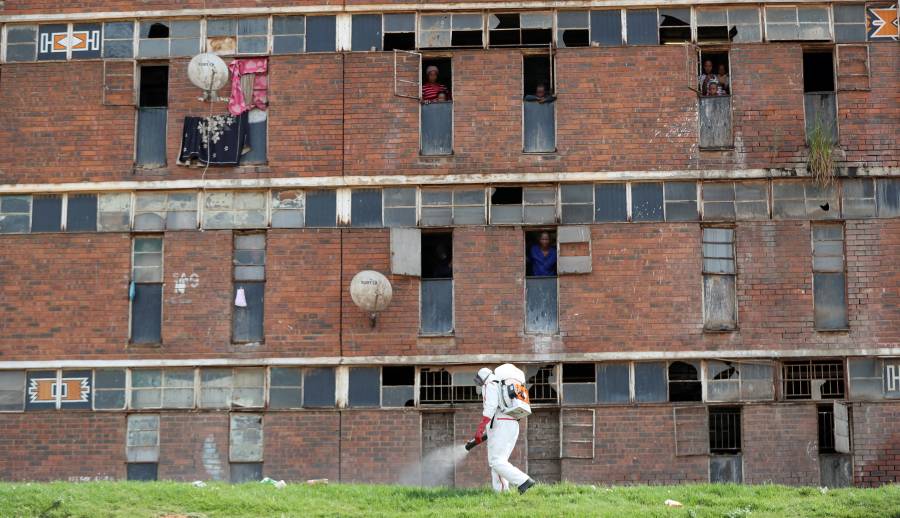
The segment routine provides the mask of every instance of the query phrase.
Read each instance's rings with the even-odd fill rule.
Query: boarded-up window
[[[209,191],[204,197],[203,228],[212,229],[266,228],[267,224],[267,193],[263,191]]]
[[[732,122],[731,99],[730,95],[699,97],[700,131],[699,145],[701,149],[727,149],[733,147],[732,132]]]
[[[159,454],[159,426],[160,422],[159,415],[149,414],[132,414],[127,417],[127,441],[126,450],[128,462],[148,462],[153,463],[158,462]]]
[[[606,46],[618,46],[623,44],[622,33],[622,15],[619,9],[612,10],[596,10],[590,12],[590,37],[591,45]]]
[[[626,184],[622,183],[605,183],[595,185],[595,222],[622,222],[627,221],[627,201]]]
[[[261,462],[263,458],[263,426],[261,414],[245,413],[235,413],[231,415],[230,424],[229,458],[230,462]]]
[[[0,233],[26,233],[30,231],[31,227],[31,223],[32,195],[4,195],[0,197]]]
[[[634,372],[634,401],[642,403],[659,402],[667,401],[666,362],[637,362],[633,364]]]
[[[375,367],[358,367],[349,369],[348,407],[379,407],[381,404],[381,373],[379,368]]]
[[[97,194],[70,194],[67,198],[66,230],[72,232],[92,232],[97,230]]]
[[[629,378],[629,374],[630,368],[628,363],[603,362],[597,366],[597,401],[601,403],[628,403],[630,399]]]
[[[594,404],[597,394],[596,376],[597,374],[595,364],[591,363],[564,363],[562,366],[562,376],[563,404]]]
[[[34,195],[32,199],[32,213],[31,232],[59,232],[61,229],[62,207],[62,197],[58,195]]]
[[[25,371],[0,371],[0,412],[7,411],[23,411],[24,407],[25,389],[25,384],[26,380]]]
[[[703,220],[708,221],[759,220],[768,219],[768,185],[764,182],[704,182],[702,186],[703,208]]]
[[[593,409],[561,409],[560,414],[562,435],[561,440],[562,458],[577,459],[593,459],[595,443],[595,413]]]
[[[813,285],[815,312],[815,323],[816,329],[826,330],[845,329],[849,326],[846,290],[846,279],[844,257],[844,243],[843,226],[839,224],[814,224],[812,228],[813,248]]]
[[[200,370],[200,408],[247,408],[262,407],[264,403],[265,368],[209,368]]]
[[[163,263],[163,245],[161,237],[135,237],[133,241],[132,272],[132,282],[129,292],[131,299],[131,343],[159,343],[161,339],[161,327]]]
[[[775,180],[773,184],[773,219],[838,219],[840,215],[838,208],[838,198],[835,184],[824,187],[808,181]]]
[[[120,410],[125,408],[126,402],[126,373],[125,369],[96,369],[94,372],[94,410]]]
[[[773,367],[771,362],[755,362],[719,361],[707,361],[707,400],[713,402],[741,401],[772,400],[774,396]]]
[[[632,221],[638,222],[659,221],[664,221],[663,198],[663,183],[632,183],[631,187]]]
[[[334,52],[336,48],[336,17],[333,15],[324,15],[322,16],[310,16],[306,18],[306,52]]]
[[[335,372],[333,368],[313,368],[304,370],[303,393],[304,407],[333,407],[335,404]]]
[[[869,49],[867,45],[855,45],[845,44],[836,46],[837,70],[837,88],[841,91],[870,91],[870,68]],[[835,24],[836,30],[839,24]]]
[[[337,219],[337,211],[336,190],[317,190],[306,192],[306,227],[335,227]]]
[[[866,7],[862,2],[857,4],[848,4],[844,5],[836,4],[833,6],[835,41],[840,43],[849,42],[859,42],[866,41],[867,28],[866,27]]]
[[[845,219],[866,218],[875,217],[876,211],[875,179],[870,178],[857,178],[855,179],[845,179],[842,183],[842,201],[843,215]]]
[[[386,407],[410,407],[414,406],[414,396],[415,368],[411,366],[395,366],[391,367],[383,367],[381,370],[382,381],[381,386],[381,406]]]
[[[688,407],[673,407],[675,442],[675,456],[705,455],[709,452],[709,434],[707,410],[704,406],[692,406]]]
[[[289,409],[302,407],[302,391],[303,377],[301,368],[287,367],[273,367],[270,371],[269,394],[269,409]]]
[[[737,321],[736,270],[734,252],[734,229],[728,228],[704,228],[702,241],[703,255],[703,276],[704,328],[708,330],[722,331],[735,329]]]

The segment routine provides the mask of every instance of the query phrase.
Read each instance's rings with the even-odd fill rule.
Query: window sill
[[[704,326],[703,331],[704,334],[727,334],[739,332],[740,329],[736,327],[732,328],[705,328]]]
[[[132,174],[136,175],[141,174],[163,174],[168,172],[167,165],[163,164],[164,165],[152,166],[146,166],[134,165],[132,168]]]
[[[733,151],[735,148],[734,144],[730,146],[712,147],[701,147],[698,149],[702,152],[716,152]]]
[[[526,156],[530,156],[548,158],[552,158],[557,159],[561,158],[559,154],[558,149],[555,149],[551,151],[527,151],[523,150],[522,154]]]
[[[163,344],[162,342],[150,343],[142,343],[128,342],[127,348],[132,349],[130,348],[139,349],[158,349],[162,348]]]
[[[431,339],[440,339],[455,338],[455,333],[451,331],[451,332],[447,333],[437,334],[424,334],[420,332],[417,336],[418,339],[426,340]]]
[[[835,328],[831,329],[817,328],[813,329],[818,333],[848,333],[852,330],[848,327],[844,328]]]
[[[214,168],[218,170],[228,170],[239,173],[271,173],[272,171],[267,162],[266,163],[252,164],[242,164],[227,166],[210,165],[210,168]],[[206,164],[196,163],[185,163],[180,162],[176,163],[177,167],[192,169],[202,169],[206,168]]]

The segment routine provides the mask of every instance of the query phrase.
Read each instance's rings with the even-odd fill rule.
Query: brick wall
[[[407,472],[417,470],[421,451],[421,429],[419,412],[407,410],[349,410],[341,412],[340,482],[399,483]]]
[[[301,481],[326,478],[332,481],[340,481],[340,467],[338,462],[341,450],[341,413],[323,410],[322,412],[268,412],[264,418],[264,475],[277,480]]]
[[[853,405],[851,418],[854,484],[864,486],[878,486],[900,480],[900,433],[896,428],[898,411],[897,404],[893,403],[858,403]]]
[[[817,419],[816,406],[813,402],[801,404],[745,405],[742,410],[742,431],[743,481],[749,483],[772,483],[794,485],[819,485],[819,470]]]
[[[177,412],[163,412],[160,417],[160,447],[158,469],[158,478],[182,481],[205,480],[229,480],[229,412],[209,412],[199,413]]]

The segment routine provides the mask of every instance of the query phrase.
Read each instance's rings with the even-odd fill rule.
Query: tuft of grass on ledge
[[[282,490],[261,482],[236,485],[213,483],[199,489],[188,483],[166,482],[101,482],[79,483],[52,482],[48,483],[0,483],[0,517],[166,517],[170,518],[241,517],[451,517],[517,516],[540,517],[639,517],[730,518],[759,517],[900,518],[900,485],[889,485],[876,489],[822,489],[811,487],[789,487],[774,485],[718,485],[634,486],[612,487],[565,484],[536,486],[525,495],[511,494],[495,495],[488,489],[419,488],[398,486],[347,484],[316,485],[290,484]],[[664,503],[669,498],[685,504],[679,508],[667,507]]]

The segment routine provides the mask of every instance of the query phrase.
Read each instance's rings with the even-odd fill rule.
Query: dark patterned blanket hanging
[[[214,165],[238,165],[242,154],[247,152],[250,148],[247,132],[248,128],[247,112],[237,116],[228,114],[205,117],[185,117],[182,135],[181,151],[179,157],[179,162],[185,164],[196,163]]]

